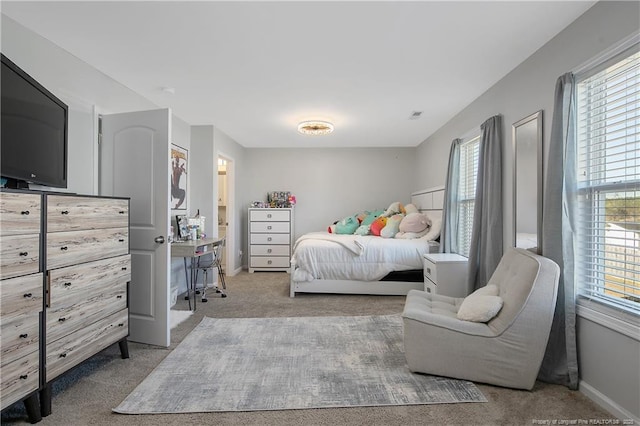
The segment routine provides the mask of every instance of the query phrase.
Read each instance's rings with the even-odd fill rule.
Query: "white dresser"
[[[249,208],[248,212],[249,256],[249,272],[262,271],[283,271],[290,272],[290,261],[294,230],[294,221],[293,208]]]
[[[423,255],[424,261],[424,279],[425,291],[452,297],[466,297],[470,292],[467,288],[467,266],[468,260],[466,257],[452,253],[428,253]]]

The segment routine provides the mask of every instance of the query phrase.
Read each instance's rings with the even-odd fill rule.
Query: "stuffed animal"
[[[400,224],[404,217],[404,214],[396,214],[387,219],[386,225],[380,232],[380,236],[384,238],[394,238],[397,233],[399,232],[399,228]]]
[[[371,234],[370,233],[370,229],[371,225],[362,225],[358,227],[354,233],[355,235],[359,235],[363,236]]]
[[[375,219],[384,213],[384,211],[382,210],[375,210],[371,212],[362,220],[361,225],[371,225]]]
[[[387,217],[380,216],[374,220],[370,227],[370,231],[372,235],[379,236],[382,229],[386,226],[387,221]]]
[[[415,205],[411,204],[407,204],[405,207],[405,214],[408,215],[411,213],[418,213],[419,211],[417,207]]]
[[[383,216],[387,218],[399,213],[405,214],[405,209],[403,205],[399,202],[393,202],[389,207],[382,215]]]
[[[399,226],[399,231],[394,238],[407,239],[411,239],[423,237],[428,231],[432,221],[423,213],[419,213],[409,213],[404,217]]]
[[[359,224],[356,216],[355,215],[343,219],[337,223],[336,222],[335,229],[335,234],[353,234],[356,229],[358,228]]]

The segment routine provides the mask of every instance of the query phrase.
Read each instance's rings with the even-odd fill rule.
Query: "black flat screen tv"
[[[7,179],[6,187],[28,188],[28,182],[50,187],[67,188],[68,106],[2,54],[1,58],[0,153],[0,176]]]

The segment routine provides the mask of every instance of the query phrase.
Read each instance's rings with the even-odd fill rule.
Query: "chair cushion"
[[[503,306],[503,299],[496,295],[475,294],[475,292],[465,298],[459,308],[457,314],[457,318],[461,320],[476,322],[487,322],[496,316]]]

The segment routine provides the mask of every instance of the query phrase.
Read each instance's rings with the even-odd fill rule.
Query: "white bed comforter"
[[[295,242],[292,260],[296,266],[293,272],[293,281],[311,281],[316,279],[339,280],[376,281],[394,271],[403,271],[423,268],[423,254],[434,251],[438,244],[422,239],[388,239],[375,236],[342,235],[323,232],[313,232],[302,236]]]

